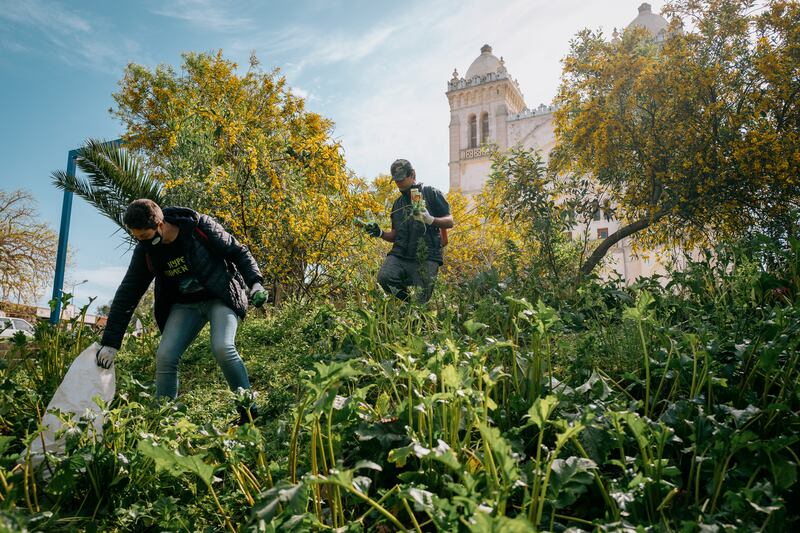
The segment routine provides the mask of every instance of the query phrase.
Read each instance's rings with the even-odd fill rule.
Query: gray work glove
[[[422,209],[422,210],[414,214],[414,219],[415,219],[427,225],[431,225],[434,221],[434,217],[429,213],[427,209]]]
[[[372,222],[364,226],[364,227],[367,234],[373,237],[379,237],[382,235],[382,231],[379,226],[377,222]]]
[[[252,287],[250,291],[250,300],[253,305],[258,308],[262,307],[268,298],[268,293],[260,283],[255,283]]]
[[[118,352],[118,349],[112,347],[106,346],[101,346],[96,355],[96,361],[97,365],[105,369],[109,369],[114,363],[115,358]]]

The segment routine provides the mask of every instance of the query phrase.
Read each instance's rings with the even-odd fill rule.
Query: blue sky
[[[182,51],[221,51],[244,67],[253,50],[266,70],[278,66],[295,92],[307,98],[307,107],[335,121],[335,137],[342,143],[349,168],[367,179],[386,172],[391,161],[400,156],[412,161],[421,180],[447,190],[449,109],[444,91],[455,67],[462,76],[485,42],[491,45],[496,56],[503,56],[510,74],[519,81],[528,107],[550,102],[558,86],[561,59],[567,53],[570,38],[583,27],[608,31],[626,26],[637,15],[638,0],[497,0],[321,1],[276,1],[146,0],[138,2],[19,0],[0,0],[0,157],[0,187],[5,190],[28,189],[36,197],[41,218],[58,230],[62,195],[51,183],[50,172],[65,167],[68,149],[79,147],[87,137],[115,139],[123,132],[108,110],[126,64],[132,62],[152,67],[162,63],[180,66]],[[110,301],[130,258],[113,224],[76,197],[70,234],[72,262],[64,289],[87,278],[89,282],[74,288],[79,305],[96,295],[98,305]],[[655,13],[663,2],[652,2]],[[49,299],[50,287],[42,301]]]

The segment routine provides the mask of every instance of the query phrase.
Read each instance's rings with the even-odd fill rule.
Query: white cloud
[[[163,16],[182,20],[202,29],[217,32],[240,32],[252,29],[255,25],[251,19],[234,15],[220,7],[219,3],[209,0],[172,0],[168,2],[163,2],[153,9],[153,13]]]
[[[291,26],[278,31],[270,31],[235,39],[224,48],[234,56],[244,56],[254,49],[259,57],[273,57],[285,54],[292,54],[300,59],[286,64],[283,69],[291,76],[311,67],[325,66],[343,62],[357,62],[372,56],[394,36],[407,26],[408,22],[404,20],[392,24],[381,24],[367,32],[355,35],[341,31],[330,31],[322,32],[311,27]]]
[[[26,39],[35,39],[36,47],[28,47],[25,42],[19,42],[10,50],[17,53],[35,49],[40,53],[51,53],[67,64],[78,67],[85,67],[116,75],[129,59],[140,51],[139,45],[131,39],[125,39],[114,33],[114,25],[108,21],[96,19],[92,20],[82,14],[57,2],[44,2],[40,0],[27,0],[23,2],[4,2],[0,0],[0,18],[12,22],[15,28],[25,28],[24,35]]]
[[[491,44],[495,55],[504,57],[509,73],[518,80],[529,107],[551,102],[557,91],[561,72],[560,60],[568,53],[570,39],[581,29],[602,27],[608,33],[615,27],[625,27],[636,14],[636,2],[585,2],[581,0],[563,0],[555,4],[548,0],[519,0],[490,4],[477,0],[435,5],[436,10],[422,3],[401,22],[403,43],[423,43],[416,47],[386,40],[376,44],[369,61],[362,61],[363,71],[358,80],[352,80],[352,92],[333,105],[331,114],[336,123],[336,133],[346,150],[348,165],[360,175],[369,178],[386,171],[395,157],[406,157],[414,163],[421,180],[446,190],[449,186],[448,156],[449,152],[449,106],[445,95],[447,82],[455,66],[462,77],[484,43]]]
[[[83,18],[65,9],[57,3],[45,3],[40,0],[28,0],[23,2],[3,2],[0,6],[0,17],[22,24],[35,26],[42,29],[59,33],[76,32],[89,32],[92,28],[91,24]]]
[[[78,268],[71,274],[70,278],[80,281],[89,280],[86,284],[106,289],[116,289],[122,280],[127,270],[127,266],[105,266],[94,268]]]
[[[103,305],[111,301],[127,270],[127,266],[103,266],[94,268],[77,268],[69,274],[68,280],[64,283],[64,290],[68,292],[73,291],[73,302],[79,307],[88,303],[90,297],[96,298],[93,304],[93,308],[98,305]]]

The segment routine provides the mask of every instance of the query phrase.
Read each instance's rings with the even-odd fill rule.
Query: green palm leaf
[[[53,183],[60,189],[71,192],[81,197],[93,206],[102,214],[117,224],[121,229],[126,230],[122,218],[127,205],[135,199],[148,198],[161,205],[167,200],[161,184],[148,175],[139,159],[117,144],[90,138],[81,149],[76,160],[77,166],[86,174],[87,178],[72,177],[60,170],[52,173]]]

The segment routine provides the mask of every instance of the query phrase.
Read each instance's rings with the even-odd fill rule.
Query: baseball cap
[[[397,159],[391,164],[390,170],[392,177],[395,181],[401,181],[411,174],[414,170],[409,161],[405,159]]]

